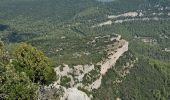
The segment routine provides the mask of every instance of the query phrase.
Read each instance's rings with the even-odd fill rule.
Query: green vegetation
[[[129,49],[130,53],[126,53],[117,63],[115,67],[107,72],[107,74],[103,77],[101,89],[93,91],[94,99],[99,100],[106,100],[104,99],[112,100],[118,98],[118,97],[124,100],[159,100],[170,99],[170,69],[170,52],[166,52],[164,48],[170,48],[170,21],[169,16],[163,15],[153,15],[153,13],[161,13],[166,14],[169,12],[170,2],[169,0],[116,0],[112,2],[99,2],[96,0],[11,0],[0,0],[0,39],[4,41],[5,48],[2,48],[3,44],[0,44],[0,99],[36,99],[35,91],[38,89],[38,85],[50,84],[54,79],[54,74],[52,67],[64,64],[68,64],[70,66],[82,64],[95,64],[100,61],[104,57],[106,56],[106,44],[113,44],[109,42],[103,42],[109,40],[106,38],[100,38],[96,40],[96,43],[90,43],[97,37],[102,37],[108,35],[113,35],[114,33],[122,35],[122,38],[129,41]],[[162,19],[157,21],[152,20],[146,21],[134,21],[114,24],[106,26],[92,28],[92,26],[108,20],[107,16],[121,14],[130,11],[135,11],[139,12],[143,10],[144,16],[140,18],[150,17],[158,17]],[[138,62],[135,63],[134,67],[130,69],[130,73],[124,78],[120,77],[116,71],[121,70],[126,63],[137,58],[138,58]],[[67,85],[70,80],[69,78],[63,78],[63,85]],[[40,50],[42,50],[55,64],[51,66],[51,62]],[[150,39],[155,41],[154,43],[144,42],[143,39]],[[122,80],[122,82],[118,84],[114,84],[114,82],[117,78]],[[94,71],[90,73],[91,76],[96,75],[97,72]],[[94,79],[89,79],[86,77],[89,83]],[[37,49],[28,44],[31,44],[39,49]],[[127,18],[118,18],[122,20]],[[16,49],[12,48],[17,45]],[[24,43],[20,44],[22,42],[26,42],[27,44]],[[165,10],[160,10],[162,8]],[[82,89],[80,90],[87,91]]]
[[[55,75],[54,68],[53,70],[49,59],[40,51],[30,45],[28,45],[24,43],[22,44],[20,44],[16,49],[13,54],[15,60],[13,61],[14,67],[15,67],[17,71],[24,72],[27,74],[32,81],[32,82],[36,83],[45,84],[50,83],[54,80],[56,76]]]
[[[98,90],[100,91],[96,91],[95,95],[95,99],[98,100],[102,100],[107,97],[109,99],[114,99],[118,97],[122,99],[133,100],[145,100],[149,98],[152,100],[167,99],[169,98],[170,94],[169,82],[169,78],[168,76],[164,74],[164,72],[169,70],[169,65],[167,65],[168,70],[164,70],[161,68],[156,64],[154,65],[150,64],[150,59],[140,58],[138,63],[135,64],[134,69],[133,67],[129,75],[124,79],[123,78],[123,82],[118,84],[113,84],[114,78],[115,80],[116,72],[114,71],[109,71],[107,75],[104,77],[102,87]],[[163,63],[158,63],[165,67],[164,65],[166,65]],[[99,99],[98,96],[98,95],[101,95]],[[153,63],[152,60],[151,62]],[[110,92],[105,92],[108,91]]]
[[[146,99],[155,100],[168,100],[170,96],[169,74],[168,73],[170,66],[169,59],[170,61],[170,52],[165,52],[163,48],[170,47],[169,42],[170,44],[169,38],[165,38],[165,36],[169,36],[170,35],[169,30],[170,30],[169,25],[169,20],[165,21],[138,21],[128,22],[121,24],[114,24],[110,26],[106,26],[95,30],[101,31],[105,30],[109,33],[113,32],[113,31],[122,35],[125,39],[129,41],[130,45],[129,46],[129,50],[135,54],[133,55],[139,59],[138,61],[130,71],[130,74],[129,74],[125,77],[121,83],[117,84],[113,84],[116,79],[120,77],[117,72],[116,73],[115,69],[121,69],[123,65],[125,62],[129,62],[129,60],[131,56],[129,54],[128,56],[124,55],[117,63],[114,69],[113,69],[107,73],[104,77],[102,81],[102,86],[98,91],[97,89],[94,93],[95,100],[102,100],[106,98],[110,100],[114,99],[119,98],[127,100],[148,100]],[[143,38],[150,37],[156,39],[157,43],[156,44],[146,43],[142,41],[140,37],[145,37]],[[162,34],[164,35],[162,38]]]
[[[92,84],[92,82],[93,82],[98,79],[99,79],[100,75],[98,70],[93,70],[89,72],[90,73],[85,74],[85,77],[84,75],[82,83],[88,85],[88,84]]]
[[[19,44],[19,46],[16,46],[16,50],[14,54],[9,54],[5,49],[2,42],[0,42],[0,99],[11,100],[22,99],[31,99],[35,100],[38,97],[36,92],[37,92],[39,85],[44,84],[50,83],[53,79],[54,81],[54,77],[56,77],[53,71],[53,69],[47,59],[49,58],[45,57],[43,53],[30,45],[24,44]]]
[[[64,86],[68,88],[69,86],[70,88],[70,83],[68,82],[71,82],[71,78],[66,76],[62,76],[64,77],[61,77],[60,81],[61,79],[61,86]]]

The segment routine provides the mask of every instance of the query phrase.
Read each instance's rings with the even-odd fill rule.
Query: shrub
[[[53,66],[52,68],[52,64],[48,58],[39,50],[35,48],[28,44],[24,43],[23,43],[16,47],[16,49],[14,51],[13,55],[15,59],[13,62],[14,65],[17,70],[21,72],[25,72],[32,81],[32,82],[36,83],[45,84],[51,83],[55,78],[56,77],[54,71]]]

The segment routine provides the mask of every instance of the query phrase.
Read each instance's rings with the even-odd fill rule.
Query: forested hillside
[[[39,86],[48,85],[56,81],[58,77],[55,77],[55,73],[53,69],[59,66],[65,65],[65,64],[72,68],[77,65],[95,65],[104,58],[107,58],[107,53],[106,51],[107,45],[112,43],[107,37],[115,36],[116,33],[122,36],[121,38],[129,42],[129,49],[105,75],[103,76],[100,88],[89,92],[81,87],[79,90],[84,91],[89,97],[91,94],[93,100],[113,100],[117,99],[128,100],[166,100],[170,99],[170,18],[170,0],[0,0],[0,41],[4,41],[0,45],[0,69],[2,69],[0,72],[0,99],[9,99],[13,98],[18,99],[37,99],[37,95],[35,91],[39,89]],[[62,84],[68,88],[72,87],[67,84],[70,79],[66,78],[60,79],[64,81]],[[89,76],[95,76],[97,72],[93,70]],[[85,83],[97,79],[93,77],[91,80],[82,81]]]

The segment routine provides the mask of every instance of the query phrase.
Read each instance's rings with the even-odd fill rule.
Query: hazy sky
[[[99,1],[103,2],[107,2],[116,1],[114,0],[96,0]]]

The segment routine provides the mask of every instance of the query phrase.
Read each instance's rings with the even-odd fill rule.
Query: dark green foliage
[[[0,99],[3,100],[36,100],[38,96],[37,97],[37,92],[39,85],[49,83],[54,80],[55,74],[53,71],[52,67],[51,67],[47,57],[45,57],[41,51],[39,51],[30,45],[24,44],[24,43],[19,45],[17,49],[16,51],[15,49],[15,54],[11,56],[6,50],[6,48],[4,47],[2,42],[0,42]],[[37,84],[37,82],[39,82],[42,84]],[[41,58],[41,59],[39,58],[40,56]]]
[[[68,88],[70,87],[70,83],[68,82],[71,82],[71,78],[66,76],[62,76],[64,77],[61,77],[60,81],[61,79],[61,86],[66,86],[64,87]]]
[[[28,33],[24,33],[10,32],[6,33],[8,34],[4,34],[7,36],[5,36],[0,40],[2,40],[8,43],[17,43],[26,41],[32,39],[37,35],[35,34]]]
[[[130,51],[134,53],[136,57],[140,58],[138,62],[139,63],[136,63],[134,68],[130,70],[130,74],[124,79],[122,83],[118,84],[113,84],[114,79],[119,77],[115,71],[108,71],[107,75],[103,78],[103,84],[101,88],[97,91],[95,91],[94,96],[96,100],[101,99],[102,100],[106,98],[106,99],[113,100],[117,98],[120,98],[124,100],[148,100],[146,99],[155,100],[168,100],[169,98],[170,93],[169,84],[169,72],[170,64],[169,62],[170,58],[170,53],[164,51],[164,48],[169,47],[170,42],[168,38],[161,37],[160,34],[164,33],[163,34],[169,37],[169,29],[170,31],[169,24],[170,26],[169,21],[157,21],[159,22],[151,21],[142,22],[140,21],[136,21],[132,22],[129,22],[121,24],[116,24],[111,26],[103,27],[103,29],[99,29],[99,31],[106,30],[104,31],[110,32],[115,31],[116,33],[120,33],[122,36],[128,40],[130,45],[129,46]],[[140,38],[135,38],[135,36],[140,37],[151,37],[157,40],[157,44],[144,43]],[[117,69],[121,69],[123,64],[128,61],[126,57],[130,57],[130,55],[124,55],[117,63],[115,67]],[[127,58],[130,59],[132,58]]]
[[[6,49],[2,46],[2,42],[1,44],[0,51],[0,99],[10,100],[23,99],[36,99],[36,91],[38,88],[38,84],[36,84],[32,83],[28,77],[27,77],[26,73],[22,72],[22,73],[17,72],[14,67],[12,63],[11,65],[9,54],[4,50]]]
[[[93,83],[91,82],[97,81],[95,80],[99,79],[100,75],[98,70],[93,70],[88,73],[84,75],[82,83],[86,85],[91,84]]]
[[[7,25],[0,24],[0,31],[3,31],[7,29],[8,28],[10,27]]]
[[[35,100],[37,97],[36,90],[37,92],[38,86],[38,85],[31,82],[30,80],[25,73],[18,73],[11,67],[13,66],[5,66],[4,71],[3,69],[3,73],[1,69],[0,76],[1,74],[0,79],[0,99],[16,100],[19,99],[30,99]]]
[[[102,100],[105,98],[110,99],[108,100],[113,100],[118,97],[124,100],[145,100],[149,99],[154,100],[159,100],[159,98],[164,98],[168,99],[168,98],[170,94],[169,85],[167,82],[169,81],[169,77],[163,75],[162,71],[166,71],[169,70],[170,66],[169,64],[167,67],[168,69],[160,71],[160,67],[156,68],[155,67],[155,66],[150,64],[148,59],[141,58],[138,63],[136,63],[134,67],[131,71],[129,75],[124,79],[122,83],[117,84],[113,84],[113,82],[115,79],[115,77],[119,78],[118,77],[117,75],[113,75],[116,73],[113,71],[109,71],[104,77],[102,81],[102,87],[99,89],[100,90],[95,92],[95,99],[97,100],[101,99]],[[110,92],[103,91],[106,90]],[[98,98],[99,96],[100,94],[100,98]],[[164,64],[163,66],[165,67]],[[161,64],[160,62],[159,64]],[[116,65],[115,67],[117,67]],[[168,67],[169,65],[169,69]]]
[[[16,49],[13,54],[15,55],[13,55],[15,58],[14,63],[13,63],[16,69],[21,72],[25,72],[29,77],[32,81],[33,82],[43,84],[52,83],[50,82],[54,81],[55,77],[56,77],[54,73],[55,73],[50,61],[43,53],[30,45],[23,43],[21,44],[20,45],[16,47]]]

